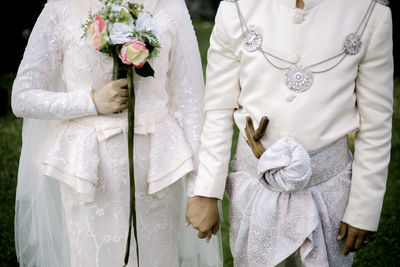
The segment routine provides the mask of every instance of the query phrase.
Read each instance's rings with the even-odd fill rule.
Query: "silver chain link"
[[[262,53],[267,62],[275,68],[281,70],[288,70],[292,66],[297,64],[289,60],[285,59],[273,54],[266,51],[261,47],[258,50]],[[310,71],[313,73],[318,74],[327,72],[333,69],[339,65],[343,61],[347,55],[347,53],[343,51],[336,55],[306,67],[304,68],[307,69],[313,68],[325,63],[329,62],[340,57],[340,59],[333,65],[329,68],[317,71]],[[365,31],[367,25],[370,19],[377,1],[378,0],[371,0],[371,2],[355,32],[356,35],[359,31],[362,26],[362,32],[359,35],[361,39]],[[249,30],[243,15],[240,9],[238,1],[229,1],[235,3],[237,9],[242,32],[244,37]],[[268,57],[268,56],[289,64],[292,65],[287,67],[281,67],[273,63]]]

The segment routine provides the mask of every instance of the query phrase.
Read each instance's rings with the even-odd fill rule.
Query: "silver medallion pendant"
[[[360,35],[354,34],[356,33],[350,33],[346,38],[344,44],[344,52],[348,55],[355,55],[361,50],[361,46],[362,44]]]
[[[306,68],[304,68],[298,65],[295,66],[290,68],[285,74],[284,82],[289,89],[297,93],[305,92],[306,91],[312,86],[313,80],[313,76],[312,71]]]
[[[261,34],[258,33],[254,30],[249,30],[246,34],[244,42],[244,49],[249,52],[253,52],[259,50],[261,47],[263,42],[263,38]]]

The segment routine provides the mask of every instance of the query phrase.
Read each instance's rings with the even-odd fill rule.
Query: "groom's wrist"
[[[199,197],[213,199],[218,200],[222,200],[223,198],[224,191],[223,190],[222,194],[218,192],[212,191],[205,191],[198,189],[200,190],[195,189],[193,196],[194,197]]]
[[[198,196],[218,199],[222,201],[225,190],[225,180],[223,181],[219,181],[212,179],[201,179],[200,176],[197,179],[193,194],[195,195],[193,196]]]

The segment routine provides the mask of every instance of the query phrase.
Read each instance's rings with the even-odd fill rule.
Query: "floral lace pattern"
[[[98,89],[112,79],[112,59],[102,53],[92,50],[81,37],[81,21],[85,21],[87,13],[77,11],[76,1],[69,0],[50,3],[46,5],[33,30],[16,78],[13,89],[12,105],[14,113],[18,116],[41,119],[51,119],[62,120],[79,118],[98,114],[89,92]],[[203,102],[204,86],[201,73],[201,65],[192,59],[198,55],[197,47],[186,46],[187,39],[195,38],[194,31],[189,36],[183,37],[178,34],[179,23],[162,9],[167,9],[160,1],[154,12],[154,18],[160,30],[160,40],[162,47],[160,56],[151,62],[156,74],[154,78],[145,78],[135,75],[136,105],[136,114],[152,112],[168,108],[173,118],[174,127],[169,127],[168,139],[178,138],[174,143],[181,143],[173,149],[169,149],[163,156],[167,158],[184,151],[185,157],[189,148],[193,163],[192,171],[188,176],[188,194],[192,195],[198,162],[197,156],[200,143],[200,139],[203,117]],[[62,77],[66,85],[66,92],[56,92],[61,88],[54,88],[52,83],[57,71],[61,71]],[[187,10],[180,9],[182,17],[186,24],[191,22]],[[157,143],[160,147],[166,143],[162,140],[155,140],[151,143]],[[185,158],[177,165],[184,163]]]
[[[122,266],[126,239],[128,228],[129,204],[129,184],[126,134],[120,134],[99,143],[100,154],[99,182],[96,191],[96,197],[94,202],[87,204],[82,204],[75,199],[80,198],[79,194],[66,185],[62,185],[61,189],[67,220],[71,251],[71,266],[81,267],[88,266]],[[135,157],[136,201],[138,224],[138,234],[140,250],[140,261],[143,266],[169,266],[174,267],[179,265],[178,244],[178,229],[181,210],[181,201],[183,189],[183,182],[178,182],[154,195],[147,195],[146,175],[148,166],[147,158],[149,153],[149,136],[140,135],[135,137]],[[128,266],[136,266],[135,259],[136,255],[134,239],[131,246],[131,259]],[[153,242],[157,239],[157,244]]]
[[[14,113],[18,116],[42,119],[67,119],[71,118],[97,114],[96,109],[91,99],[89,87],[78,91],[73,91],[65,93],[57,92],[53,92],[48,90],[57,70],[62,62],[62,56],[60,44],[62,33],[59,24],[59,20],[54,10],[48,4],[41,14],[32,32],[13,86],[12,105]]]
[[[312,171],[320,175],[324,172],[329,176],[333,171],[335,175],[316,185],[309,185],[303,189],[291,192],[271,191],[264,181],[257,176],[257,167],[258,161],[253,155],[244,138],[240,136],[236,156],[232,164],[233,172],[229,175],[227,190],[230,201],[230,218],[231,226],[230,239],[231,249],[235,262],[235,266],[275,266],[281,262],[300,248],[302,263],[307,266],[352,266],[353,255],[344,257],[341,252],[345,242],[336,240],[340,225],[347,203],[350,189],[352,160],[347,147],[347,140],[341,140],[323,150],[310,154]],[[320,176],[311,176],[310,181]],[[345,164],[338,164],[346,159]]]
[[[112,79],[112,59],[90,48],[82,37],[81,23],[86,19],[87,13],[80,10],[76,0],[49,2],[42,12],[33,30],[13,87],[12,106],[15,114],[20,117],[53,120],[61,120],[53,144],[47,154],[47,159],[56,166],[69,165],[67,176],[72,173],[93,184],[95,193],[89,201],[82,199],[82,194],[72,186],[61,183],[62,196],[66,215],[71,252],[71,266],[122,266],[128,227],[129,201],[129,179],[127,161],[126,113],[107,115],[110,119],[122,120],[122,130],[104,138],[98,137],[94,125],[99,117],[89,91],[98,89]],[[138,226],[141,266],[169,266],[174,267],[179,265],[178,230],[182,209],[183,182],[180,178],[192,170],[188,182],[189,194],[193,187],[200,137],[203,108],[202,99],[204,91],[200,63],[192,60],[198,53],[197,47],[185,45],[188,39],[193,41],[195,37],[194,31],[188,32],[188,36],[180,36],[178,29],[181,23],[192,23],[182,0],[174,11],[175,18],[166,12],[169,8],[164,1],[158,1],[153,13],[155,21],[160,27],[161,52],[159,57],[150,62],[156,73],[154,79],[135,76],[136,112],[138,116],[166,109],[165,121],[157,121],[149,126],[145,120],[136,120],[146,123],[137,129],[141,132],[135,135],[135,170]],[[148,195],[148,179],[150,164],[161,173],[169,167],[167,159],[173,159],[176,168],[187,161],[191,162],[184,173],[152,195]],[[52,82],[60,72],[66,88],[62,88]],[[132,240],[131,259],[135,258],[135,246]],[[130,259],[130,266],[136,266],[135,261]],[[80,120],[93,122],[81,124]]]

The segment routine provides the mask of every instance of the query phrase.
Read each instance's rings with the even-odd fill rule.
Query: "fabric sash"
[[[238,156],[241,158],[247,157],[252,159],[242,166],[244,170],[256,177],[258,177],[263,185],[269,189],[276,192],[295,192],[324,182],[340,173],[347,165],[351,157],[349,151],[347,137],[343,137],[334,143],[318,150],[314,151],[308,153],[304,147],[291,137],[285,137],[278,140],[265,151],[259,160],[256,159],[249,148],[245,149],[242,145],[238,144]],[[239,143],[243,143],[247,146],[243,136],[239,136],[244,140],[239,140]]]

